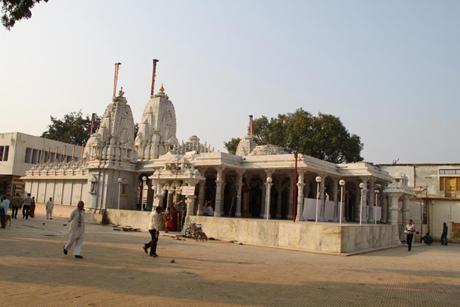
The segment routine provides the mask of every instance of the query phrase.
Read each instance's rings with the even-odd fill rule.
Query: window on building
[[[32,148],[26,148],[25,159],[25,163],[32,163],[32,155],[33,151]]]
[[[8,161],[9,147],[10,146],[0,146],[0,161]]]
[[[439,171],[439,175],[443,176],[444,175],[460,175],[460,169],[440,169]]]
[[[458,194],[459,197],[460,195],[460,177],[454,177],[442,176],[444,177],[440,177],[440,191],[443,191],[446,198],[447,197],[452,198],[456,198]]]
[[[33,164],[37,164],[38,162],[38,152],[40,152],[36,149],[33,149],[32,152],[32,162]]]

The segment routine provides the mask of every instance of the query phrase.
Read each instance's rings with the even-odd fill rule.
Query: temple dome
[[[169,151],[173,147],[178,146],[178,141],[176,137],[176,118],[174,106],[165,92],[162,84],[159,92],[157,94],[150,98],[145,107],[140,124],[138,133],[135,142],[138,158],[141,160],[150,160],[155,159]]]
[[[134,144],[134,123],[131,108],[129,106],[122,90],[120,90],[119,95],[113,98],[113,101],[107,107],[103,115],[99,129],[89,139],[85,146],[84,157],[87,161],[104,161],[110,164],[118,164],[122,163],[135,164],[137,160]]]

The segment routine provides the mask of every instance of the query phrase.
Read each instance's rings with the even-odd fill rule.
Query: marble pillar
[[[300,170],[299,170],[297,186],[297,209],[295,222],[304,220],[303,219],[303,210],[304,196],[303,192],[305,184],[304,181],[304,172]]]
[[[205,190],[206,182],[207,181],[203,180],[200,183],[199,187],[198,206],[197,211],[197,215],[203,215],[204,207]]]
[[[242,172],[238,172],[237,177],[237,182],[236,187],[237,191],[236,208],[235,216],[237,217],[241,217],[242,215],[241,209],[242,207],[242,197],[243,179],[243,174]]]
[[[273,184],[272,173],[267,173],[266,181],[265,186],[266,193],[265,194],[265,207],[264,218],[269,219],[270,219],[270,213],[271,193],[271,188]]]
[[[224,185],[223,174],[223,170],[218,168],[217,172],[216,183],[216,192],[215,203],[214,216],[222,216],[222,207],[223,193],[222,188]]]

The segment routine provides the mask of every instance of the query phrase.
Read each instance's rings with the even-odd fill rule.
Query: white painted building
[[[21,195],[25,192],[32,192],[24,189],[24,184],[20,177],[24,176],[26,171],[33,166],[40,163],[55,161],[64,162],[68,162],[74,159],[79,160],[81,153],[82,147],[40,137],[30,135],[18,132],[0,133],[0,195],[5,195],[9,197],[17,193]]]
[[[449,229],[448,237],[449,241],[460,242],[460,164],[439,164],[420,163],[416,164],[383,164],[378,166],[386,171],[395,178],[394,183],[399,179],[406,178],[408,186],[414,195],[407,199],[408,203],[414,206],[417,204],[419,208],[423,207],[423,220],[424,227],[423,231],[428,232],[435,238],[439,240],[441,235],[443,222],[447,222]]]

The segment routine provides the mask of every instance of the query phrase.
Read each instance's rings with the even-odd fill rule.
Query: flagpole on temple
[[[119,67],[121,64],[122,63],[118,62],[116,63],[115,64],[114,79],[113,96],[114,97],[116,97],[117,84],[118,80]]]
[[[153,59],[153,68],[152,75],[151,86],[151,90],[150,94],[152,98],[154,95],[154,89],[156,73],[156,69],[157,63],[160,61],[157,59]]]

